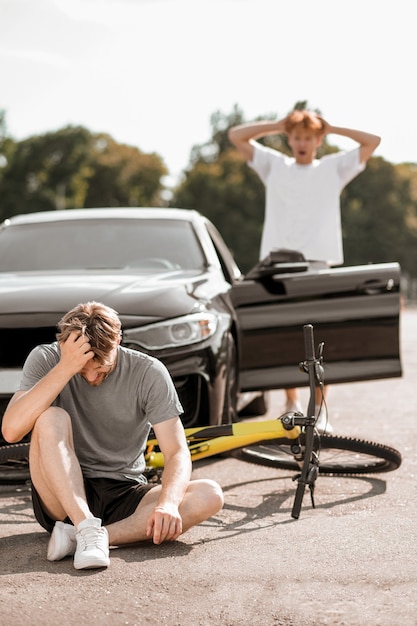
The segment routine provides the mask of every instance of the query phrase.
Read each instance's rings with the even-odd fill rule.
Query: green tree
[[[257,262],[263,221],[264,188],[258,177],[245,163],[243,158],[231,145],[227,137],[228,127],[244,122],[242,113],[236,105],[230,115],[224,115],[218,111],[211,116],[212,136],[210,141],[202,145],[195,145],[191,151],[189,168],[185,171],[183,180],[175,191],[170,205],[196,209],[210,219],[219,229],[242,270],[246,271]]]
[[[403,270],[414,276],[417,274],[417,232],[416,203],[412,196],[411,179],[406,174],[405,166],[395,166],[381,158],[372,157],[368,163],[366,170],[350,183],[345,189],[342,195],[342,216],[345,263],[351,265],[373,262],[399,262]]]
[[[4,110],[0,109],[0,185],[3,178],[8,164],[13,157],[15,146],[15,142],[8,136],[7,131],[6,118],[6,114]]]
[[[16,214],[58,209],[106,206],[153,206],[161,204],[160,194],[163,188],[161,178],[168,172],[161,158],[155,154],[148,155],[133,147],[117,144],[110,136],[103,134],[94,134],[82,127],[68,127],[57,131],[33,137],[15,143],[0,180],[0,214],[3,219]]]
[[[86,129],[69,127],[59,131],[29,138],[16,143],[12,158],[6,166],[1,186],[1,211],[3,217],[24,213],[76,206],[82,206],[90,170],[88,160],[88,155],[90,148],[91,135]]]
[[[162,190],[161,178],[168,172],[160,157],[156,154],[144,154],[138,148],[117,143],[108,135],[103,134],[95,136],[90,156],[90,173],[85,200],[85,207],[124,206],[158,206],[162,203],[160,194]]]
[[[246,271],[257,262],[263,219],[264,189],[256,174],[246,167],[241,156],[231,149],[219,155],[217,162],[209,162],[199,161],[185,174],[185,179],[176,191],[171,205],[186,208],[194,208],[209,218],[219,229],[242,270]]]

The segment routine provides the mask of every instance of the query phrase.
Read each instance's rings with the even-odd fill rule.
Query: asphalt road
[[[308,498],[297,522],[290,517],[294,488],[292,473],[254,466],[232,458],[221,458],[195,466],[195,476],[217,479],[225,490],[225,507],[218,515],[185,534],[179,541],[161,546],[143,545],[111,550],[111,566],[106,570],[75,571],[70,558],[54,564],[46,560],[47,535],[33,519],[28,487],[1,486],[0,496],[0,626],[112,625],[225,626],[319,626],[323,625],[374,626],[417,626],[417,458],[416,454],[417,432],[417,352],[416,348],[417,310],[405,309],[401,324],[404,374],[403,378],[335,386],[329,390],[329,413],[336,432],[389,444],[402,452],[404,462],[396,472],[357,478],[319,477],[316,490],[316,510],[311,508]],[[282,412],[284,392],[273,393],[269,418]]]

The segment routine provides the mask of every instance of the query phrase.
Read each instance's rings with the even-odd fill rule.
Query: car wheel
[[[227,354],[226,377],[226,384],[221,424],[229,424],[237,421],[237,392],[238,388],[237,381],[237,356],[235,343],[232,334],[229,332],[227,336]]]

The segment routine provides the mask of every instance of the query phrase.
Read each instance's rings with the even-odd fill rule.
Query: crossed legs
[[[42,501],[43,507],[52,519],[63,520],[68,516],[76,527],[86,519],[94,519],[86,498],[82,473],[74,448],[70,416],[65,411],[57,407],[50,407],[38,419],[32,432],[30,454],[30,468],[32,481]],[[182,520],[183,532],[206,519],[220,510],[223,504],[223,497],[221,489],[213,480],[191,480],[179,509]],[[143,498],[132,515],[127,518],[106,526],[110,545],[119,545],[150,539],[146,534],[146,524],[158,499],[161,486],[155,486]]]

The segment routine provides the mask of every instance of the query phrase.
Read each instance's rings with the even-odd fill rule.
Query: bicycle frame
[[[289,429],[281,419],[255,422],[237,423],[227,425],[211,426],[199,428],[185,429],[187,439],[192,460],[195,461],[252,444],[271,439],[297,439],[301,432],[300,427],[290,424]],[[157,445],[157,439],[149,439],[147,443],[147,450],[145,456],[146,461],[149,467],[157,468],[165,466],[162,452],[154,450]]]

